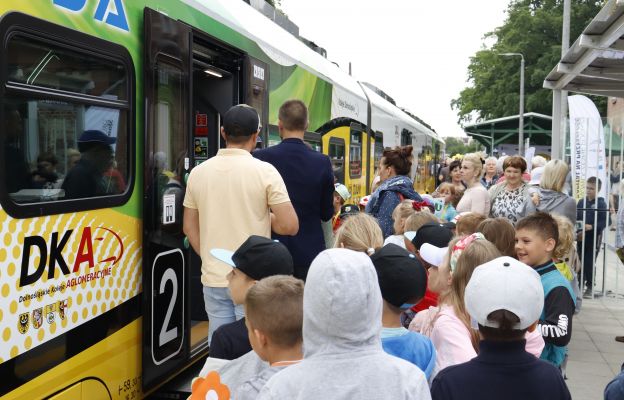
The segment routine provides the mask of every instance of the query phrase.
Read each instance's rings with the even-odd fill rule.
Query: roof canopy
[[[573,91],[597,95],[617,97],[624,97],[624,0],[609,0],[587,27],[545,79],[543,86],[548,89]]]
[[[511,143],[518,143],[519,115],[515,115],[481,122],[464,126],[465,133],[478,141],[489,149],[500,144]],[[552,117],[550,116],[531,112],[523,115],[524,123],[524,137],[529,139],[531,144],[536,145],[550,145],[551,141],[551,131]]]

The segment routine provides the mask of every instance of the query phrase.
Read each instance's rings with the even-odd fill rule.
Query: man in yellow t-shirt
[[[226,148],[219,150],[216,156],[204,162],[192,170],[188,179],[184,203],[184,232],[194,250],[202,257],[202,280],[206,312],[209,319],[209,344],[213,333],[221,325],[235,321],[244,315],[242,307],[234,305],[227,288],[227,274],[231,271],[231,267],[213,257],[208,250],[212,248],[237,248],[251,235],[270,237],[272,231],[284,235],[295,235],[298,230],[298,219],[281,176],[271,164],[253,158],[250,153],[255,147],[260,128],[258,113],[252,107],[242,104],[230,108],[223,116],[222,136],[226,143]]]

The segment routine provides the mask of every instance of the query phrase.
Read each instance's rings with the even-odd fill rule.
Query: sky
[[[504,23],[509,0],[381,0],[281,0],[281,8],[300,29],[300,35],[314,42],[327,50],[328,59],[337,63],[346,72],[351,61],[353,76],[360,81],[369,82],[380,88],[393,98],[399,106],[406,108],[430,125],[441,136],[464,136],[456,112],[449,107],[451,100],[458,97],[461,90],[467,86],[467,68],[471,57],[484,45],[492,45],[484,40],[484,35]]]

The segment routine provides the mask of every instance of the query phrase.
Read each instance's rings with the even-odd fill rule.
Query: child
[[[555,261],[555,265],[565,278],[570,282],[575,294],[576,305],[575,314],[579,313],[581,308],[582,298],[577,277],[577,274],[580,270],[580,262],[577,253],[575,242],[575,232],[574,227],[567,217],[556,214],[551,214],[558,226],[558,230],[559,240],[553,252],[553,257]]]
[[[442,220],[449,222],[453,220],[457,214],[457,212],[455,208],[459,202],[462,196],[463,192],[458,192],[453,184],[449,182],[443,182],[438,188],[438,195],[444,199],[444,204],[441,210],[435,212],[436,217]]]
[[[487,240],[491,242],[496,246],[503,256],[515,257],[515,229],[509,220],[501,217],[496,218],[489,218],[481,222],[477,227],[477,232],[481,232]]]
[[[421,226],[415,234],[410,243],[410,247],[414,249],[414,253],[420,262],[433,274],[432,265],[428,264],[421,256],[420,251],[424,244],[430,244],[439,247],[446,247],[453,237],[452,231],[446,224],[434,223],[428,223]],[[406,310],[407,317],[405,322],[410,323],[406,320],[412,318],[414,314],[427,309],[432,306],[436,306],[438,302],[438,297],[437,293],[433,292],[428,288],[423,299],[407,311]]]
[[[252,348],[261,359],[269,363],[270,367],[235,389],[233,398],[239,400],[256,399],[259,392],[269,379],[278,372],[290,365],[298,363],[303,357],[302,348],[303,298],[304,287],[303,281],[289,276],[278,275],[262,279],[248,291],[245,301],[246,323]]]
[[[365,213],[359,213],[348,218],[337,232],[333,248],[344,248],[369,254],[373,254],[375,250],[383,246],[383,237],[381,229],[376,219]]]
[[[376,270],[383,300],[382,324],[383,328],[381,334],[382,346],[387,353],[410,362],[421,368],[428,380],[435,364],[435,350],[429,338],[417,333],[409,331],[401,325],[401,315],[403,310],[418,302],[423,298],[427,284],[427,274],[425,269],[413,254],[393,244],[388,244],[371,256],[374,265]]]
[[[602,239],[602,232],[606,225],[607,219],[608,208],[604,198],[600,197],[596,200],[596,194],[601,190],[601,181],[595,177],[591,177],[587,180],[586,187],[586,198],[579,201],[577,205],[577,221],[581,221],[584,225],[584,235],[579,234],[579,239],[577,242],[577,251],[579,256],[582,257],[583,274],[581,282],[585,284],[584,298],[591,298],[593,295],[593,289],[594,263],[598,253]]]
[[[413,206],[413,200],[405,200],[397,205],[392,214],[392,218],[394,222],[393,228],[394,230],[394,235],[389,236],[385,239],[384,244],[392,243],[405,248],[403,234],[405,230],[405,223],[408,218],[416,212]]]
[[[228,264],[234,268],[227,276],[228,280],[228,286],[234,305],[243,305],[248,290],[258,281],[266,277],[274,275],[293,275],[293,260],[288,250],[283,244],[261,236],[252,235],[234,252],[222,249],[212,249],[211,254],[216,258]],[[237,321],[221,326],[214,332],[210,348],[210,357],[231,360],[239,357],[252,350],[248,337],[248,333],[245,324],[245,317]]]
[[[341,209],[345,203],[351,196],[346,186],[337,182],[335,185],[335,190],[333,196],[334,216],[332,219],[332,224],[333,230],[335,233],[340,225],[341,219],[340,221]]]
[[[345,249],[337,248],[322,251],[311,264],[305,287],[303,305],[303,324],[304,360],[275,374],[261,390],[258,400],[279,399],[331,399],[335,400],[360,399],[431,399],[424,373],[413,364],[384,352],[379,338],[382,318],[382,299],[375,269],[370,258],[364,254]]]
[[[420,211],[414,213],[406,219],[404,229],[404,244],[406,249],[412,253],[415,253],[416,250],[413,245],[412,241],[415,236],[417,231],[424,225],[430,223],[436,224],[442,222],[435,215],[428,211]]]
[[[477,226],[487,218],[485,216],[478,213],[469,212],[460,214],[456,217],[456,231],[458,237],[467,236],[477,232]]]
[[[431,392],[433,400],[477,399],[482,400],[496,399],[523,400],[572,399],[560,372],[550,364],[534,357],[525,350],[525,336],[527,331],[534,331],[545,299],[539,275],[529,267],[510,257],[500,257],[476,268],[465,290],[465,301],[467,311],[477,323],[481,338],[478,355],[470,361],[444,369],[436,377],[432,385]]]
[[[540,357],[560,367],[565,358],[572,331],[572,318],[575,308],[575,297],[574,292],[570,284],[557,269],[553,261],[553,253],[558,241],[558,227],[556,221],[547,213],[537,212],[518,221],[516,225],[516,252],[518,260],[532,267],[540,274],[544,292],[544,306],[539,322],[538,328],[544,338],[545,346]]]
[[[464,298],[464,290],[474,270],[477,266],[501,256],[495,246],[483,238],[482,234],[474,234],[455,242],[447,258],[447,262],[439,268],[438,279],[446,288],[440,293],[439,302],[439,307],[431,307],[427,310],[419,312],[411,323],[409,329],[423,334],[430,337],[437,351],[434,375],[448,366],[465,362],[476,356],[479,338],[477,333],[471,326],[470,315],[465,311]]]

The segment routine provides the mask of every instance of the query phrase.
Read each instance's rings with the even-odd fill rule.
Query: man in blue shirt
[[[325,249],[325,244],[321,221],[329,221],[333,215],[333,204],[334,182],[333,171],[329,157],[314,151],[304,142],[304,135],[308,125],[308,111],[306,106],[301,100],[288,100],[280,107],[278,115],[278,128],[282,142],[275,146],[265,149],[253,151],[253,156],[274,166],[282,176],[299,220],[299,232],[294,236],[282,236],[274,233],[272,237],[286,245],[293,258],[294,264],[294,276],[301,279],[305,280],[309,266],[316,255]]]

